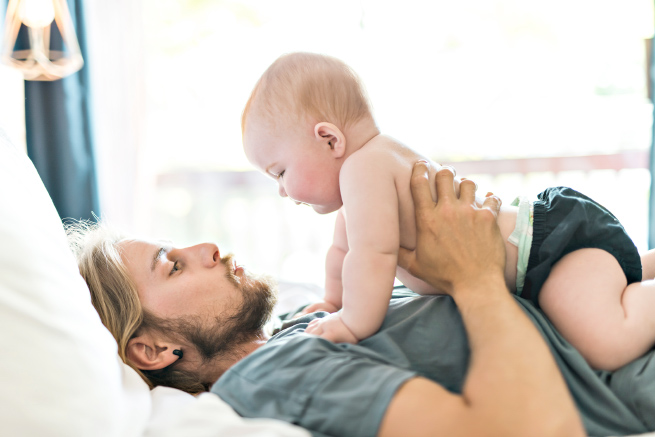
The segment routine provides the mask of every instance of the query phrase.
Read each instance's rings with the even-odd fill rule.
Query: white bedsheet
[[[236,414],[230,407],[217,396],[211,393],[205,393],[195,397],[179,390],[166,387],[158,387],[151,391],[152,401],[152,414],[144,435],[155,437],[197,437],[208,436],[263,437],[307,437],[311,435],[305,430],[279,421],[267,419],[245,419]]]

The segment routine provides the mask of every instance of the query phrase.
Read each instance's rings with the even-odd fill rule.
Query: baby
[[[393,138],[380,134],[361,80],[346,64],[332,57],[308,53],[293,53],[281,57],[270,66],[257,83],[245,107],[242,119],[243,144],[246,155],[253,165],[279,183],[279,195],[310,206],[320,214],[338,211],[333,242],[327,256],[324,301],[310,306],[307,311],[325,310],[333,314],[311,322],[306,331],[336,342],[357,343],[378,330],[386,313],[395,278],[420,295],[440,293],[397,265],[399,248],[414,249],[416,242],[414,208],[410,188],[410,176],[415,162],[426,158]],[[655,253],[649,253],[641,259],[634,244],[611,213],[587,197],[569,188],[559,187],[545,190],[534,203],[523,199],[515,206],[503,206],[497,221],[506,243],[507,260],[505,276],[509,289],[540,306],[560,332],[596,368],[613,370],[646,352],[655,341],[655,281],[642,281],[642,261],[650,279],[655,269]],[[439,165],[428,162],[428,174],[435,200],[434,178]]]

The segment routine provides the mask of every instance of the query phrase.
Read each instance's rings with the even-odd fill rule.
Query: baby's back
[[[369,155],[366,160],[370,162],[374,162],[378,165],[383,165],[388,169],[389,177],[393,178],[397,193],[400,234],[400,246],[410,250],[414,249],[416,242],[416,230],[414,208],[410,187],[410,180],[414,164],[420,159],[429,161],[429,174],[430,184],[433,200],[436,200],[435,176],[438,168],[437,164],[391,137],[384,135],[378,135],[356,153]]]
[[[398,203],[399,233],[399,246],[412,251],[416,246],[416,236],[415,209],[410,187],[410,180],[414,164],[421,159],[428,161],[429,175],[429,184],[433,200],[436,200],[435,176],[441,166],[391,137],[384,135],[378,135],[357,152],[365,160],[385,167],[395,184]],[[396,275],[407,287],[418,293],[427,294],[439,292],[432,287],[398,267]],[[503,207],[498,219],[501,232],[505,241],[514,228],[516,217],[516,207]],[[509,288],[513,287],[516,270],[516,248],[509,243],[506,244],[507,258],[506,278]],[[457,192],[460,180],[455,179]]]
[[[396,191],[398,206],[399,246],[412,251],[416,245],[416,230],[414,205],[410,188],[410,180],[414,164],[419,160],[423,159],[429,161],[429,179],[433,200],[436,200],[435,176],[439,166],[432,162],[426,157],[418,153],[396,140],[386,135],[379,135],[367,143],[363,148],[356,152],[357,159],[372,165],[380,166],[385,169],[384,175],[392,178]],[[436,292],[431,287],[398,267],[396,274],[397,278],[402,281],[404,285],[416,292],[423,294]],[[382,180],[379,185],[383,185]]]

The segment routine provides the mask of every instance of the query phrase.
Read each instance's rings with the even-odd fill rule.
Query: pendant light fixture
[[[66,0],[9,0],[2,43],[0,50],[0,62],[20,70],[26,80],[54,81],[78,71],[83,65],[83,60],[73,24]]]

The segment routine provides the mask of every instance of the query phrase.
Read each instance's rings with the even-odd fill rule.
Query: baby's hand
[[[341,313],[333,313],[323,318],[317,319],[310,322],[305,332],[310,334],[317,335],[333,342],[334,343],[346,343],[357,344],[358,340],[352,333],[341,319]]]
[[[333,313],[339,310],[336,306],[328,302],[324,301],[319,301],[308,306],[304,309],[295,315],[294,317],[298,317],[315,312],[322,311]]]

